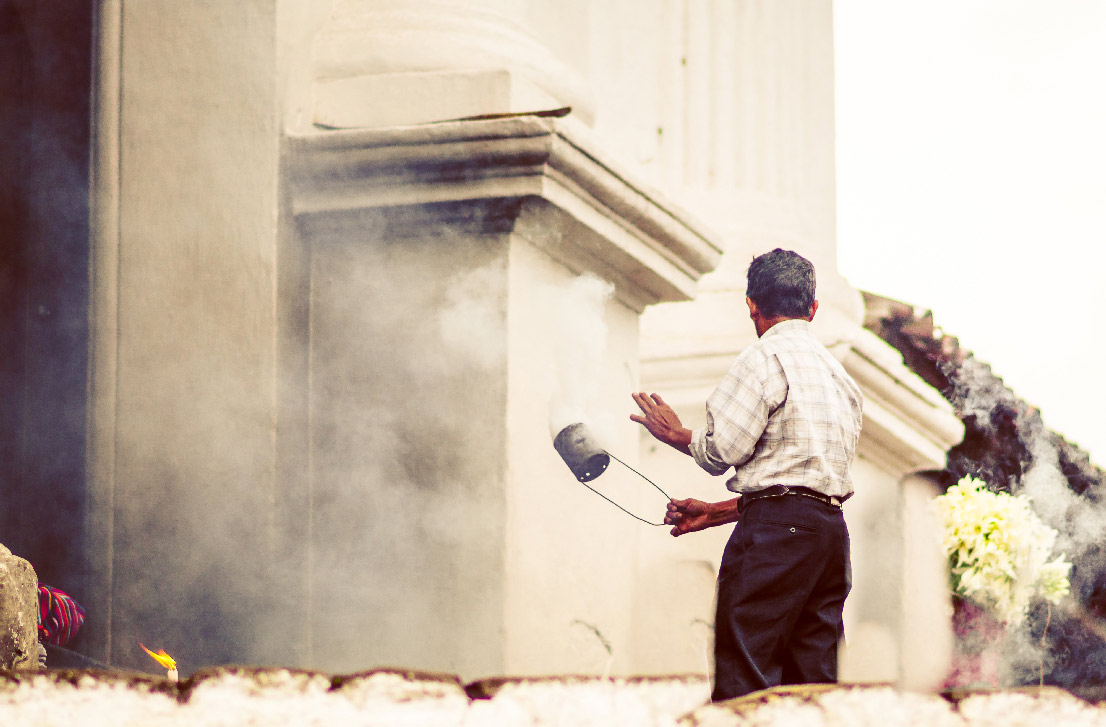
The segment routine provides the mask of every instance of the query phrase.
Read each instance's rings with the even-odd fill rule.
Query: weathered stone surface
[[[1062,689],[1053,687],[983,690],[962,690],[940,694],[899,691],[887,685],[796,685],[768,689],[727,702],[700,707],[678,721],[678,727],[739,727],[757,725],[772,725],[780,727],[837,727],[841,725],[860,727],[924,726],[929,727],[988,727],[992,725],[1079,725],[1096,726],[1106,724],[1106,708],[1081,699]]]
[[[38,669],[37,630],[37,577],[30,563],[24,559],[14,555],[0,543],[0,668],[19,670]]]
[[[185,727],[307,726],[382,727],[740,727],[989,727],[993,725],[1065,727],[1106,725],[1106,708],[1054,687],[938,693],[904,692],[885,685],[803,685],[772,688],[721,704],[704,704],[708,685],[695,675],[618,678],[566,676],[486,680],[464,687],[455,676],[386,669],[342,676],[297,669],[242,667],[204,669],[181,683],[132,672],[49,670],[37,673],[0,671],[0,725],[28,724],[69,727],[77,715],[81,725]]]

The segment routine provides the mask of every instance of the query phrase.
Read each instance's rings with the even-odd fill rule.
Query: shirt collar
[[[785,335],[792,332],[809,332],[811,322],[804,319],[788,319],[777,323],[764,333],[763,338],[776,334]]]

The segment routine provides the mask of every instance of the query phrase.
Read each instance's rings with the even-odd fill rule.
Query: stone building
[[[854,537],[855,589],[847,610],[846,678],[924,683],[941,671],[941,640],[948,641],[939,570],[921,513],[932,484],[919,473],[939,468],[963,430],[946,402],[863,324],[862,297],[835,270],[832,4],[829,0],[240,0],[234,3],[0,0],[0,92],[16,100],[2,110],[3,319],[4,543],[33,563],[41,578],[76,593],[90,612],[79,650],[115,666],[146,667],[138,641],[173,653],[183,670],[225,662],[291,665],[343,672],[387,664],[451,672],[470,678],[496,674],[704,672],[714,575],[724,532],[674,540],[619,513],[576,484],[550,445],[551,407],[567,398],[561,365],[584,374],[582,401],[611,448],[677,496],[725,497],[721,484],[643,440],[628,418],[633,390],[659,391],[694,425],[707,393],[753,334],[743,309],[743,271],[751,256],[780,245],[811,257],[820,272],[818,332],[865,390],[865,425],[855,472],[858,494],[846,509]],[[603,478],[638,512],[661,514],[654,492],[613,472]],[[578,318],[573,297],[584,274],[608,285],[585,291]]]

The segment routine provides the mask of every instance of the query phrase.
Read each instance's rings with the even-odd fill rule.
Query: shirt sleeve
[[[787,391],[786,380],[781,366],[774,356],[770,356],[757,365],[739,357],[706,402],[706,427],[693,431],[689,449],[693,458],[704,470],[714,475],[721,475],[733,467],[739,467],[751,458],[758,442],[766,430],[771,413],[783,403]]]

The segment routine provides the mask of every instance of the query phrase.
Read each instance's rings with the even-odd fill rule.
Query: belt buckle
[[[841,507],[841,500],[836,496],[826,495],[819,493],[817,494],[810,494],[809,496],[830,506],[840,509]]]

